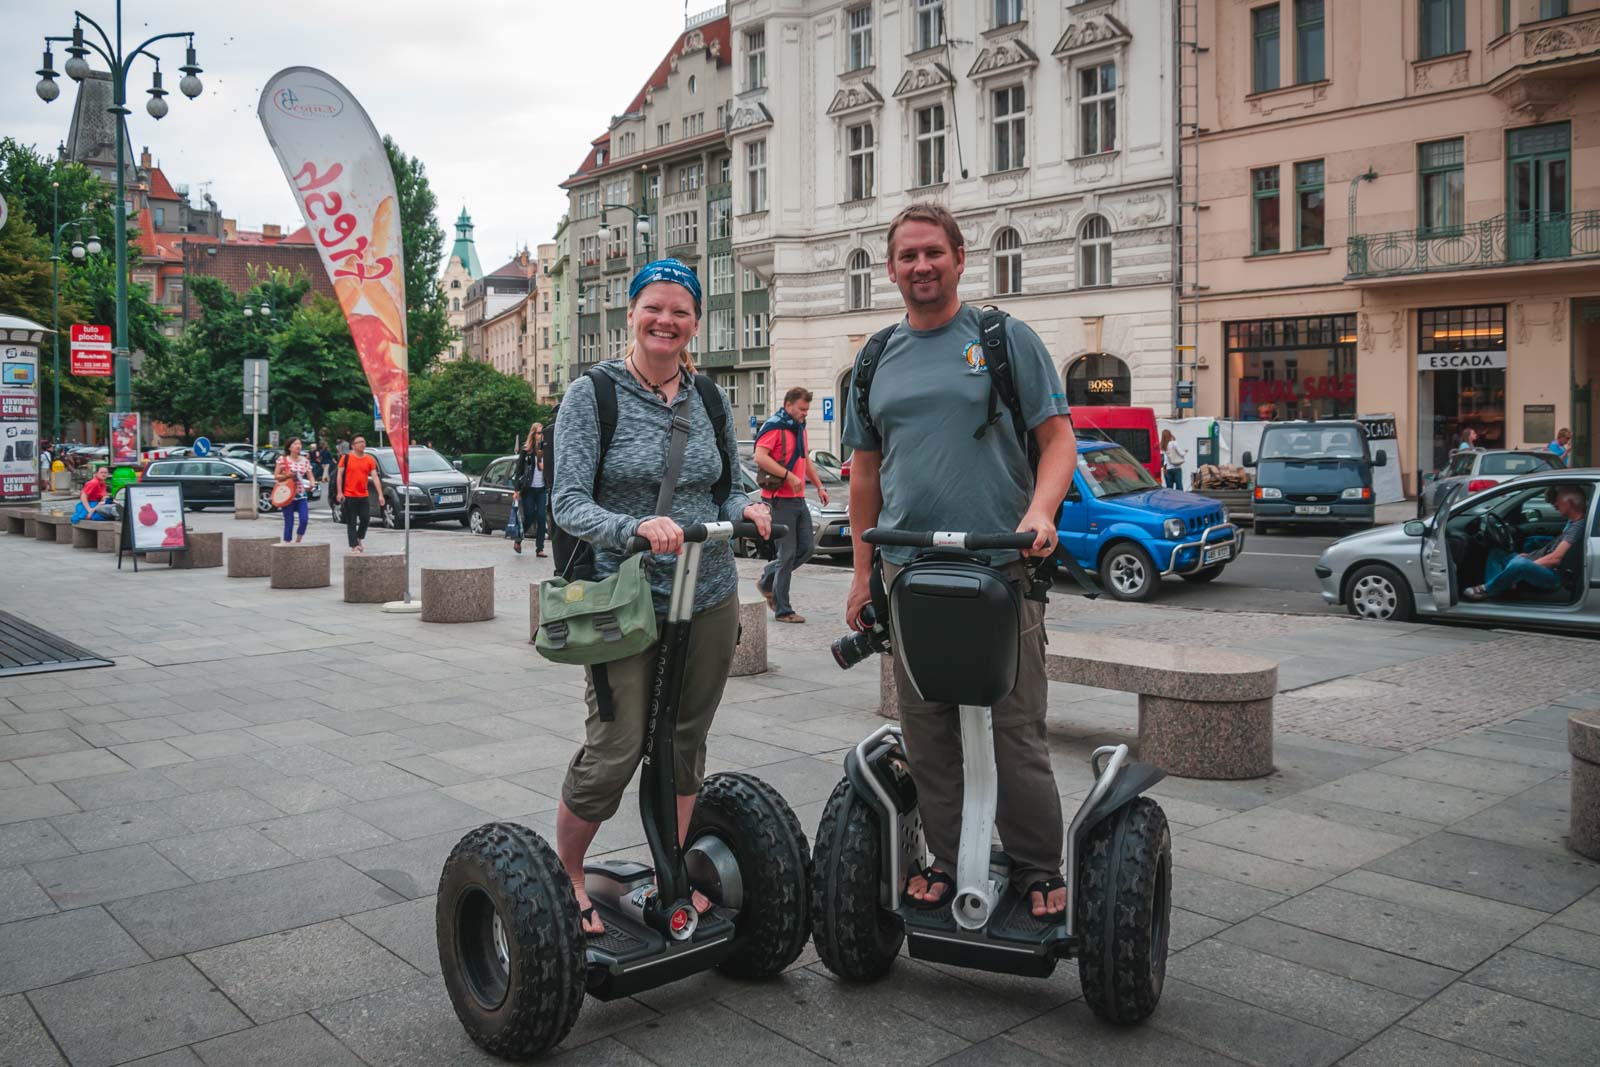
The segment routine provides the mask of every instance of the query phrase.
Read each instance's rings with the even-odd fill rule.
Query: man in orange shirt
[[[351,443],[351,451],[340,458],[334,488],[335,502],[343,501],[343,517],[347,527],[348,544],[352,552],[364,553],[364,539],[370,523],[370,504],[369,483],[377,467],[375,459],[366,453],[365,437],[356,436]]]
[[[816,486],[821,504],[826,505],[829,497],[814,466],[807,460],[805,424],[813,394],[807,389],[796,386],[786,392],[783,406],[761,429],[754,451],[755,462],[768,480],[781,481],[775,488],[762,487],[763,499],[769,504],[774,522],[788,525],[790,536],[778,540],[778,557],[769,563],[758,581],[758,587],[774,612],[777,622],[803,623],[806,619],[794,611],[789,599],[792,572],[809,558],[814,548],[811,518],[805,495],[805,485],[808,477]]]

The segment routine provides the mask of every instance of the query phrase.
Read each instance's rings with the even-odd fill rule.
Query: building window
[[[1022,21],[1022,0],[993,0],[994,26],[998,27],[1010,25]]]
[[[710,312],[710,351],[729,351],[735,349],[734,311],[730,308],[714,309]]]
[[[995,267],[994,284],[994,293],[998,296],[1017,294],[1022,290],[1022,242],[1016,230],[1007,226],[999,230],[994,239],[993,254]]]
[[[605,202],[611,204],[622,204],[627,202],[630,196],[630,182],[626,177],[608,183],[605,189]]]
[[[747,188],[746,207],[752,212],[767,210],[767,163],[766,140],[753,141],[746,145],[746,174]]]
[[[607,359],[621,359],[625,355],[627,340],[627,333],[626,329],[619,328],[607,330]]]
[[[731,177],[731,156],[723,156],[717,161],[718,175],[718,182],[724,184],[730,183]],[[719,120],[719,129],[723,125]]]
[[[1251,179],[1253,202],[1252,218],[1253,234],[1253,253],[1260,254],[1280,251],[1279,168],[1274,166],[1251,171]]]
[[[656,125],[656,145],[661,146],[670,143],[671,139],[671,126],[670,122],[663,122]]]
[[[1318,82],[1325,79],[1324,0],[1295,0],[1296,42],[1296,83]]]
[[[607,246],[607,256],[614,259],[624,257],[628,254],[627,228],[619,226],[610,228]]]
[[[1096,287],[1112,285],[1112,234],[1107,220],[1102,215],[1092,215],[1083,223],[1079,239],[1079,287]]]
[[[722,198],[708,202],[708,212],[709,240],[716,240],[727,239],[731,237],[731,227],[732,201],[728,198]]]
[[[1353,314],[1228,323],[1225,328],[1227,379],[1225,402],[1228,416],[1242,421],[1353,418],[1356,411],[1356,318]]]
[[[625,306],[627,299],[628,280],[623,277],[616,277],[606,280],[606,294],[605,299],[608,306],[618,308]]]
[[[650,172],[645,181],[645,195],[647,200],[654,201],[660,199],[662,176],[660,171]]]
[[[598,149],[596,155],[596,162],[597,166],[604,166],[607,161],[607,151],[604,149]]]
[[[452,298],[452,311],[461,311],[461,303],[459,297]]]
[[[450,288],[455,289],[460,289],[460,283],[459,279],[452,279],[450,284]]]
[[[916,0],[915,23],[915,51],[921,51],[939,46],[944,43],[943,0]]]
[[[872,277],[872,266],[870,257],[865,250],[857,250],[851,254],[847,266],[850,310],[870,309],[872,305],[871,289]]]
[[[764,312],[745,314],[743,321],[744,334],[742,347],[746,349],[753,349],[765,347],[767,342],[767,314]]]
[[[1080,71],[1080,155],[1087,156],[1113,151],[1116,146],[1116,66],[1113,61]]]
[[[994,171],[1000,172],[1022,168],[1025,164],[1026,151],[1025,89],[1020,84],[993,91],[991,98],[993,105],[993,131]]]
[[[1562,17],[1568,15],[1568,0],[1540,0],[1539,16],[1541,20]]]
[[[678,175],[678,192],[691,192],[700,188],[704,182],[704,165],[699,161],[679,168]]]
[[[1278,88],[1281,84],[1280,71],[1280,8],[1275,2],[1270,6],[1253,9],[1251,13],[1253,42],[1252,49],[1252,92],[1262,92]]]
[[[600,234],[581,237],[579,241],[579,253],[581,266],[594,266],[600,262],[601,254],[600,250],[601,242]]]
[[[1068,367],[1064,380],[1069,406],[1128,406],[1131,402],[1131,375],[1128,365],[1118,357],[1104,353],[1090,353],[1078,358]],[[1127,447],[1141,463],[1149,462],[1150,442],[1148,431],[1140,431],[1144,436],[1138,440],[1131,433],[1126,441],[1120,439],[1126,431],[1113,430],[1103,431],[1112,440]]]
[[[687,211],[666,216],[666,246],[670,248],[685,245],[692,245],[698,242],[698,211]]]
[[[945,109],[942,103],[915,110],[914,116],[916,143],[916,163],[915,186],[924,187],[945,183],[946,178],[946,136]]]
[[[710,257],[710,296],[726,295],[733,293],[733,258],[731,253],[719,253]]]
[[[859,70],[871,65],[873,61],[872,9],[869,5],[850,10],[847,14],[848,44],[848,70]]]
[[[765,29],[745,32],[744,40],[746,57],[746,89],[756,89],[766,86]]]
[[[1419,229],[1435,234],[1458,231],[1463,222],[1464,182],[1464,143],[1461,138],[1420,144],[1418,149],[1419,171]]]
[[[549,327],[542,327],[542,334],[541,347],[546,348],[550,348],[550,332]]]
[[[595,217],[599,212],[600,197],[598,190],[586,192],[581,192],[578,196],[578,218],[584,218]]]
[[[758,273],[752,269],[744,268],[742,275],[742,292],[760,291],[766,288],[765,284]]]
[[[165,211],[164,207],[158,206],[152,207],[154,222],[154,226],[158,228],[164,226],[165,218]]]
[[[1325,243],[1324,161],[1318,160],[1295,164],[1297,228],[1296,243],[1298,249],[1322,248]]]
[[[700,112],[690,115],[685,115],[682,120],[683,138],[688,139],[702,135],[704,131],[704,112]]]
[[[727,395],[730,409],[737,410],[738,406],[738,376],[733,374],[727,374],[720,376],[718,383]]]
[[[753,408],[758,411],[764,411],[767,404],[766,371],[753,371],[752,376]]]
[[[871,124],[861,124],[848,127],[846,132],[848,157],[847,200],[859,200],[871,197],[874,191],[875,159],[874,129]]]
[[[1421,32],[1421,58],[1427,59],[1465,51],[1465,0],[1420,0]]]

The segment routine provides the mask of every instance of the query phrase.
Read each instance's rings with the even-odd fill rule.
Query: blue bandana
[[[677,259],[668,258],[648,263],[638,271],[630,284],[628,296],[630,304],[644,287],[656,282],[671,282],[686,288],[693,298],[698,316],[702,300],[701,285],[694,271]]]

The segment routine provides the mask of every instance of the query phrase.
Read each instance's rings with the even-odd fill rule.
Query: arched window
[[[870,257],[865,250],[857,250],[850,255],[847,266],[849,293],[849,306],[851,310],[869,309],[872,305],[871,285],[872,281],[872,266]]]
[[[462,286],[459,279],[452,279],[451,284],[451,289],[458,289]]]
[[[452,310],[457,311],[461,310],[461,306],[459,297],[452,298]]]
[[[1104,353],[1091,353],[1079,357],[1067,369],[1065,384],[1069,406],[1086,406],[1127,405],[1131,402],[1131,376],[1127,364],[1116,356]]]
[[[1084,223],[1080,231],[1079,244],[1079,287],[1108,286],[1112,284],[1112,238],[1110,225],[1102,215],[1091,215]]]
[[[1002,228],[996,235],[993,243],[995,268],[994,281],[994,295],[1001,296],[1021,293],[1022,285],[1022,244],[1020,236],[1014,228]]]

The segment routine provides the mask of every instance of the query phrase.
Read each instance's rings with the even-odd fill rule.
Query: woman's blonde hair
[[[1161,433],[1159,447],[1164,451],[1174,439],[1174,435],[1170,429],[1163,429]]]
[[[531,424],[525,440],[523,450],[531,452],[534,446],[536,431],[543,430],[542,423],[536,421]]]

